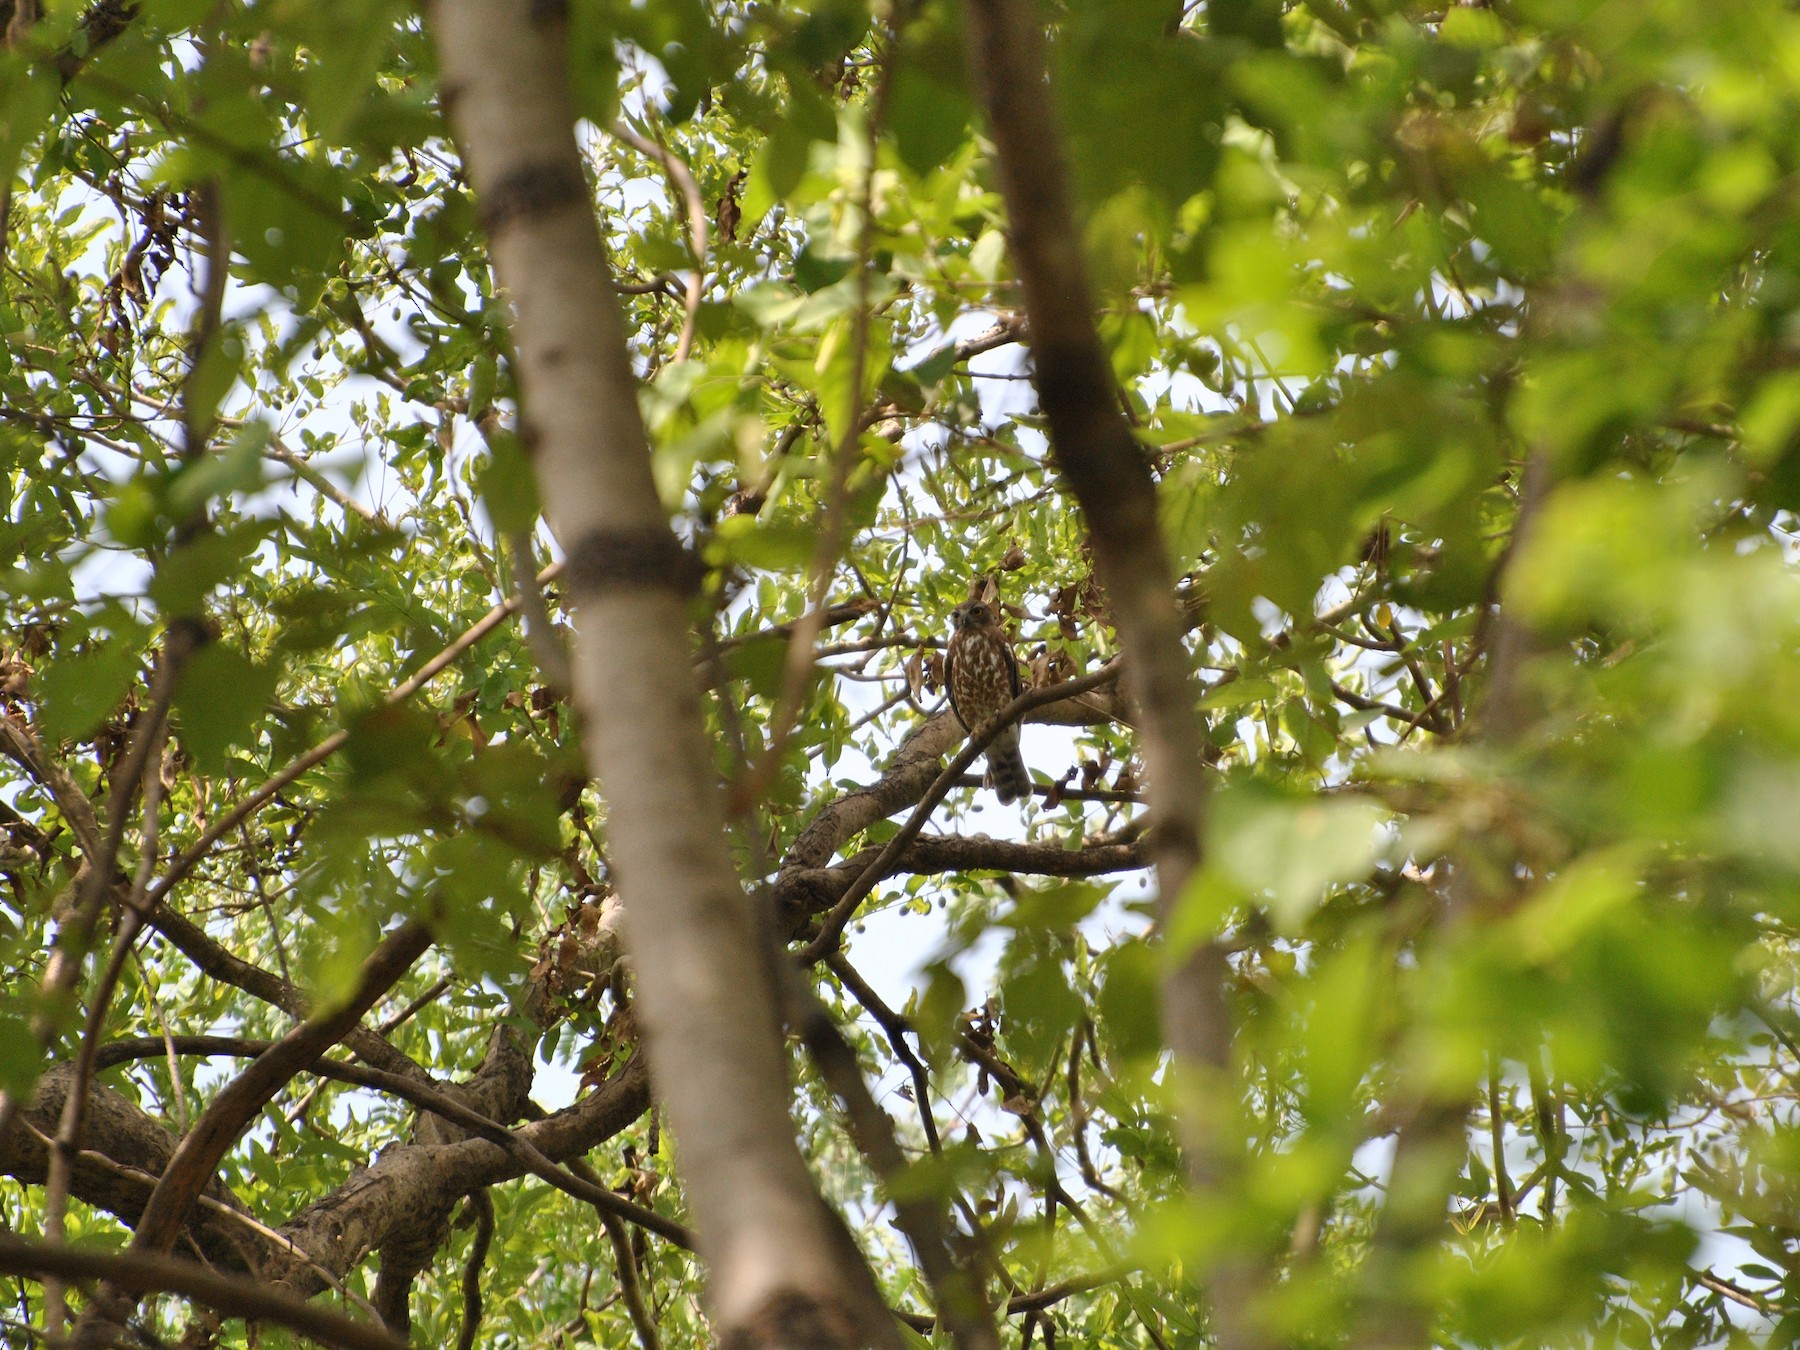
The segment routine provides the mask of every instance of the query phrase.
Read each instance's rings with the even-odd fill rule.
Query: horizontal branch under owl
[[[1039,876],[1082,877],[1129,870],[1146,866],[1142,837],[1116,842],[1093,842],[1072,851],[1057,841],[1026,843],[978,837],[921,834],[873,879],[878,882],[894,875],[989,870]],[[773,894],[781,913],[811,914],[826,911],[882,852],[881,846],[869,846],[833,866],[784,872],[778,880]]]

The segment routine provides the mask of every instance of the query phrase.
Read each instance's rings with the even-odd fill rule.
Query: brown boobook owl
[[[1023,690],[1015,655],[991,605],[971,600],[952,611],[953,632],[946,656],[946,685],[953,710],[965,729],[972,732],[997,714]],[[985,785],[992,787],[1003,804],[1029,795],[1032,783],[1019,749],[1019,728],[1015,722],[998,735],[988,746]]]

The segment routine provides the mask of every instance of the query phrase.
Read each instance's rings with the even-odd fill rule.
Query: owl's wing
[[[957,702],[957,661],[960,639],[959,635],[954,634],[945,649],[944,668],[944,686],[953,712],[966,730],[971,729]]]
[[[1022,676],[1012,644],[1005,635],[1004,629],[997,628],[995,638],[1004,655],[1010,691],[1009,698],[1017,698],[1023,691]]]

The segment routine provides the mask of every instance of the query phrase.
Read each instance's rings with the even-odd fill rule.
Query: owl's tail
[[[984,783],[993,789],[1001,803],[1007,804],[1029,796],[1031,791],[1031,779],[1015,738],[1011,744],[994,743],[987,751],[987,771]]]

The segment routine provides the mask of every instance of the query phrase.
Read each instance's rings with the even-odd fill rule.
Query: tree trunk
[[[1161,912],[1166,921],[1198,863],[1205,769],[1183,619],[1164,548],[1154,480],[1123,413],[1109,362],[1100,342],[1049,83],[1039,14],[1033,0],[966,0],[972,61],[984,98],[1008,220],[1010,252],[1020,279],[1040,404],[1047,419],[1054,462],[1079,503],[1127,666],[1127,688],[1140,709],[1139,746],[1145,765],[1151,820],[1149,851],[1156,868]],[[1228,1078],[1231,1034],[1226,996],[1228,969],[1222,948],[1208,940],[1170,964],[1161,997],[1165,1037],[1183,1071],[1183,1135],[1189,1172],[1200,1194],[1216,1196],[1230,1185],[1240,1157],[1230,1116],[1235,1095]],[[1216,1262],[1207,1282],[1213,1331],[1223,1350],[1257,1350],[1265,1343],[1250,1309],[1263,1280],[1254,1252]]]
[[[727,845],[725,814],[691,668],[687,607],[694,572],[657,498],[622,325],[576,144],[566,84],[561,6],[520,0],[440,0],[430,13],[443,68],[442,100],[480,202],[496,279],[510,303],[522,400],[520,427],[551,526],[564,544],[577,622],[572,677],[590,764],[608,803],[607,827],[655,1084],[679,1146],[678,1163],[709,1269],[712,1308],[725,1346],[899,1344],[868,1269],[816,1191],[796,1145],[778,1010],[752,905],[739,883]]]

